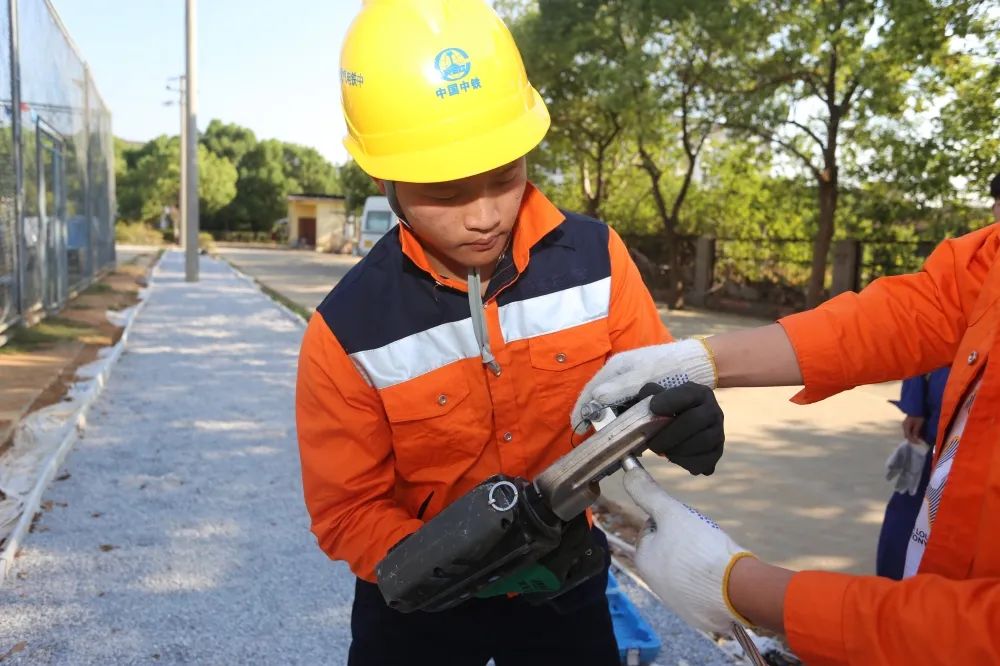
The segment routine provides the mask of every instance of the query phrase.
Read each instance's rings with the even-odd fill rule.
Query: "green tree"
[[[864,158],[866,130],[887,118],[899,118],[904,110],[910,82],[922,71],[937,71],[955,41],[975,27],[974,16],[985,3],[969,0],[946,2],[935,0],[843,0],[807,3],[796,0],[764,0],[729,7],[729,22],[740,27],[742,39],[733,43],[740,68],[730,68],[728,75],[737,74],[742,105],[731,107],[726,119],[728,127],[760,137],[780,147],[804,168],[817,185],[818,218],[806,304],[812,307],[823,298],[828,254],[836,227],[838,205],[843,179],[842,168],[855,166]]]
[[[200,214],[215,215],[235,198],[237,191],[237,170],[231,161],[210,151],[204,145],[198,145],[198,154],[199,181],[198,185]]]
[[[682,307],[684,286],[679,237],[685,205],[694,185],[696,169],[710,138],[717,133],[717,122],[729,104],[728,95],[719,91],[712,76],[724,62],[719,52],[719,28],[708,29],[711,25],[710,18],[689,14],[659,17],[660,30],[655,28],[647,33],[633,27],[630,40],[626,34],[621,37],[622,45],[633,44],[629,52],[632,95],[632,131],[638,154],[638,165],[647,177],[666,243],[670,278],[665,295],[669,307]],[[632,14],[634,24],[641,27],[654,17],[645,17],[641,12]]]
[[[165,206],[176,206],[179,174],[179,149],[176,144],[176,138],[172,139],[164,135],[156,138],[136,149],[123,151],[123,160],[126,166],[124,173],[117,177],[116,191],[120,215],[126,219],[140,221],[150,221],[158,218]]]
[[[282,162],[288,185],[292,193],[337,194],[340,190],[340,186],[337,169],[313,148],[289,143],[282,143]]]
[[[226,158],[234,165],[238,166],[244,155],[256,145],[257,141],[255,134],[249,129],[232,123],[228,124],[213,118],[199,140],[203,145],[216,155]]]
[[[610,199],[625,186],[633,195],[631,206],[648,205],[659,220],[670,278],[665,296],[672,307],[683,304],[678,234],[683,208],[695,176],[699,156],[714,128],[724,97],[711,85],[712,61],[718,57],[717,33],[711,33],[696,19],[700,4],[646,0],[538,0],[535,9],[528,3],[505,7],[517,17],[514,31],[528,64],[529,76],[548,102],[553,125],[540,153],[540,169],[555,176],[549,179],[588,215],[610,219]],[[649,196],[635,197],[635,179],[646,181]]]
[[[159,136],[135,150],[127,151],[122,155],[127,168],[117,184],[117,194],[120,212],[124,218],[149,222],[158,219],[164,208],[177,208],[179,204],[180,169],[179,164],[180,147],[177,137]],[[230,162],[213,154],[199,145],[198,159],[199,171],[199,201],[200,211],[214,213],[230,202],[236,194],[236,170]]]
[[[509,3],[505,8],[532,82],[546,101],[552,120],[550,132],[535,157],[543,171],[555,175],[555,182],[566,187],[566,192],[584,213],[593,217],[600,217],[612,183],[629,161],[620,148],[624,125],[622,58],[615,37],[615,14],[620,3],[566,0],[540,0],[536,5]]]
[[[339,168],[339,180],[345,200],[345,205],[349,215],[356,216],[361,213],[366,199],[370,196],[378,196],[380,193],[372,178],[362,170],[352,158]]]
[[[284,165],[284,149],[281,142],[274,140],[266,140],[258,143],[242,157],[238,169],[237,195],[226,212],[235,229],[261,231],[270,229],[274,221],[285,216],[287,209],[287,196],[291,191],[292,187],[286,175]]]
[[[913,96],[907,110],[907,116],[920,118],[920,122],[902,122],[888,123],[875,129],[867,139],[877,148],[867,170],[869,178],[882,181],[926,209],[962,207],[985,199],[986,186],[992,176],[1000,171],[1000,87],[1000,60],[992,62],[965,54],[954,54],[947,59],[947,66],[917,82],[917,87],[940,96],[942,100],[939,104],[921,104],[921,97]],[[954,223],[934,230],[938,236],[963,231],[967,224],[956,216]]]

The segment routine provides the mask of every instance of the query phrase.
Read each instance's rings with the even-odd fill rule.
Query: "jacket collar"
[[[517,274],[523,273],[528,264],[532,247],[564,221],[565,215],[541,193],[530,181],[526,186],[520,209],[512,233],[513,239],[509,254],[513,261]],[[405,225],[399,225],[400,242],[403,253],[419,268],[431,276],[436,282],[466,292],[467,286],[463,275],[456,279],[443,276],[433,268],[420,242],[413,232]],[[489,293],[496,293],[491,278],[491,286]]]

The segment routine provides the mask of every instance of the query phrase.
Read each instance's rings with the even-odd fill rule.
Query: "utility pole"
[[[178,82],[178,88],[173,88],[169,83],[166,89],[178,93],[178,102],[170,101],[163,103],[168,106],[176,103],[179,109],[180,117],[180,132],[179,136],[180,150],[180,178],[179,185],[178,226],[175,240],[183,248],[186,244],[185,236],[187,211],[186,206],[187,195],[186,197],[187,145],[187,114],[185,104],[185,86],[186,78],[183,74],[176,77],[172,77],[168,80]]]
[[[185,279],[189,282],[196,282],[199,278],[199,217],[197,144],[198,140],[197,117],[196,8],[196,0],[186,0],[186,68],[185,93],[186,135],[185,139],[187,167],[185,177],[186,199],[185,204],[187,212],[184,226],[185,248]]]

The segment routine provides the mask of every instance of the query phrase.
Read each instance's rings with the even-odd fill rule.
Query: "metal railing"
[[[678,236],[679,264],[677,268],[693,303],[705,305],[711,300],[727,299],[749,303],[768,304],[793,309],[803,309],[812,265],[813,240],[806,238],[741,238],[704,236],[698,239]],[[831,244],[823,290],[828,297],[846,290],[861,289],[879,277],[917,272],[938,243],[924,239],[902,240],[874,237],[870,238],[836,240]],[[666,247],[662,236],[625,236],[626,244],[643,253],[645,259],[661,269],[652,279],[643,273],[652,288],[658,287],[658,280],[666,271]]]

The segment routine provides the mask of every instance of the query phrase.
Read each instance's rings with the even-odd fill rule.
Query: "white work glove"
[[[648,523],[638,545],[635,561],[641,575],[666,605],[691,626],[706,631],[729,634],[734,621],[751,624],[731,607],[726,588],[731,568],[740,558],[753,555],[738,545],[713,521],[667,494],[642,467],[637,466],[625,473],[625,488],[634,501],[650,515],[652,525]]]
[[[641,388],[648,383],[655,383],[666,388],[673,388],[691,382],[701,384],[713,389],[717,386],[717,374],[713,357],[703,341],[694,339],[686,339],[682,341],[640,348],[619,353],[611,357],[602,369],[595,374],[585,386],[578,398],[570,416],[571,426],[579,433],[587,430],[594,406],[605,407],[622,405],[636,398]]]
[[[891,480],[896,477],[894,491],[900,493],[905,493],[912,496],[917,493],[925,462],[930,449],[928,445],[922,442],[912,443],[905,440],[897,446],[885,463],[887,480]]]

